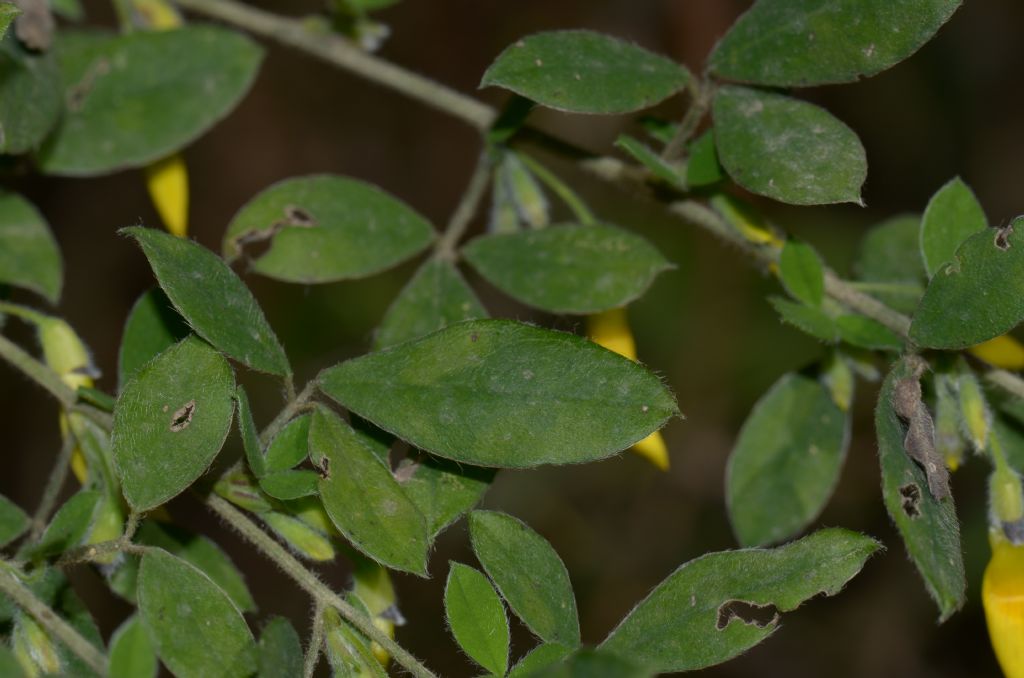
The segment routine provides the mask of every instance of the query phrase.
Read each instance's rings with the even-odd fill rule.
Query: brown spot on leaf
[[[328,457],[324,456],[320,461],[317,467],[317,471],[322,480],[326,480],[330,478],[330,461]]]
[[[911,518],[917,518],[920,514],[919,504],[921,497],[921,492],[919,486],[912,483],[900,487],[899,492],[901,499],[901,505],[902,509],[907,516]]]
[[[93,88],[97,79],[108,74],[111,70],[110,62],[105,58],[99,58],[89,66],[80,80],[68,90],[67,99],[67,106],[70,111],[75,112],[81,110],[84,105],[86,99]]]
[[[171,419],[170,426],[171,432],[178,432],[188,427],[192,420],[196,407],[196,401],[193,399],[174,412]]]
[[[298,206],[292,205],[288,205],[284,208],[285,220],[284,225],[289,226],[309,228],[314,227],[318,224],[315,219],[308,211]]]
[[[1012,223],[1004,227],[997,230],[994,240],[995,246],[1001,250],[1005,251],[1010,249],[1009,237],[1013,234],[1013,228]]]
[[[723,603],[718,609],[716,628],[723,631],[735,618],[745,624],[757,626],[759,628],[764,628],[776,623],[779,618],[779,612],[776,606],[772,604],[762,605],[740,600],[730,600]]]

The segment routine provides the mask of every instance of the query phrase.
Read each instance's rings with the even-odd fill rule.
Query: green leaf
[[[547,107],[568,112],[603,114],[620,114],[648,108],[685,88],[691,77],[684,67],[635,45],[604,35],[588,31],[572,30],[538,33],[521,39],[503,51],[485,73],[480,87],[495,86],[510,90]]]
[[[119,626],[111,638],[109,655],[110,663],[109,678],[156,678],[159,668],[155,650],[139,617],[133,614]]]
[[[421,266],[388,308],[374,339],[374,350],[384,349],[431,333],[458,322],[489,317],[487,313],[472,290],[455,267],[450,262],[432,257]]]
[[[216,543],[204,536],[192,533],[170,524],[162,524],[151,521],[146,521],[141,524],[135,540],[141,544],[160,548],[194,566],[207,576],[229,596],[236,607],[243,612],[255,612],[257,607],[242,574],[229,557]]]
[[[260,488],[269,495],[277,499],[284,500],[296,499],[307,496],[315,495],[317,492],[319,476],[316,472],[309,470],[285,470],[269,473],[260,479]]]
[[[603,650],[583,647],[577,650],[557,663],[546,666],[528,675],[534,678],[652,678],[654,674],[647,670],[639,668],[629,660],[622,657]]]
[[[620,135],[614,144],[626,152],[650,171],[652,175],[669,186],[681,190],[686,190],[687,184],[684,178],[680,173],[680,168],[663,159],[658,153],[640,141],[628,135]]]
[[[835,323],[831,317],[821,309],[793,302],[778,296],[769,296],[768,300],[784,322],[791,325],[817,339],[828,344],[837,343],[837,329]]]
[[[81,21],[85,16],[85,12],[79,0],[49,0],[49,4],[54,13],[62,17],[71,21]]]
[[[29,519],[25,512],[18,506],[2,495],[0,495],[0,547],[4,546],[20,536],[28,529],[29,523]]]
[[[965,592],[965,579],[958,523],[952,498],[937,500],[930,492],[926,475],[905,450],[904,444],[907,428],[896,413],[892,402],[897,382],[912,373],[904,361],[893,368],[882,385],[875,414],[878,451],[882,475],[882,491],[887,510],[899,530],[910,556],[922,577],[929,593],[939,606],[941,622],[963,605]]]
[[[124,168],[144,166],[174,153],[199,137],[234,109],[252,84],[262,57],[262,48],[240,33],[211,25],[195,25],[167,31],[140,31],[117,35],[65,32],[55,46],[65,86],[66,111],[55,133],[47,141],[39,158],[41,170],[49,174],[84,176],[103,174]]]
[[[0,38],[3,38],[12,22],[21,14],[21,10],[15,5],[9,2],[2,2],[0,5]]]
[[[723,180],[725,176],[718,157],[713,130],[708,130],[689,145],[689,156],[686,166],[686,184],[692,188],[699,188],[712,186]]]
[[[495,470],[473,466],[467,466],[428,455],[422,455],[409,463],[415,464],[412,475],[402,482],[405,493],[425,517],[428,536],[435,536],[478,502],[489,487],[495,475]],[[401,467],[397,476],[402,478]]]
[[[225,592],[200,571],[184,561],[160,549],[151,549],[142,557],[138,582],[138,598],[140,615],[160,659],[174,675],[183,678],[207,676],[246,677],[255,672],[257,667],[256,643],[244,619]]]
[[[50,53],[36,54],[23,47],[13,34],[0,41],[0,154],[13,155],[23,154],[37,149],[59,119],[64,105],[61,87],[60,72],[56,61]]]
[[[47,223],[40,212],[29,202],[17,194],[0,191],[0,282],[29,289],[43,296],[55,305],[60,297],[62,282],[62,263],[60,251]],[[0,96],[2,96],[2,78],[0,78]]]
[[[311,415],[305,414],[291,420],[274,438],[267,447],[264,458],[265,469],[269,472],[284,471],[295,467],[308,457],[308,432],[310,427]]]
[[[283,180],[261,192],[239,211],[228,226],[222,246],[224,256],[229,262],[245,254],[245,245],[270,240],[269,247],[252,261],[252,270],[272,278],[289,282],[310,284],[365,277],[392,267],[423,250],[434,239],[434,231],[429,222],[405,204],[376,187],[362,181],[330,175],[317,175]]]
[[[8,678],[26,678],[22,668],[15,656],[6,646],[0,644],[0,674]]]
[[[330,410],[321,407],[314,411],[309,433],[310,458],[322,469],[319,490],[325,509],[338,530],[358,549],[373,559],[389,567],[425,576],[427,551],[429,547],[424,518],[403,491],[389,469],[374,454],[358,434]]]
[[[239,431],[243,444],[243,448],[248,465],[254,476],[261,479],[266,473],[264,455],[260,438],[253,416],[247,395],[243,386],[237,385],[235,393],[235,398],[238,412],[237,419]]]
[[[219,257],[196,243],[152,229],[131,227],[119,231],[136,239],[142,248],[161,287],[179,312],[196,332],[220,351],[254,369],[276,375],[290,374],[290,368],[283,350],[252,294],[240,279]]]
[[[86,539],[97,517],[98,509],[102,503],[102,494],[98,491],[80,490],[63,504],[54,516],[38,542],[27,548],[24,555],[33,559],[47,558],[59,555],[82,544]]]
[[[854,268],[856,276],[865,283],[861,289],[903,313],[913,313],[924,290],[925,271],[920,257],[914,254],[919,248],[919,235],[921,219],[918,215],[900,215],[887,220],[872,228],[863,239]]]
[[[867,166],[864,148],[854,132],[823,108],[779,94],[737,86],[727,86],[718,90],[713,105],[716,144],[723,167],[738,184],[754,193],[789,204],[808,205],[850,202],[861,204],[860,189],[866,177]]]
[[[579,624],[575,599],[567,570],[556,552],[546,540],[521,521],[507,514],[489,511],[473,511],[468,518],[473,550],[483,567],[513,611],[536,636],[545,641],[576,647],[580,642]]]
[[[224,358],[205,343],[193,336],[181,341],[141,368],[135,378],[125,386],[118,399],[114,414],[112,441],[114,463],[127,501],[137,511],[145,511],[156,507],[180,493],[201,476],[219,452],[230,429],[233,409],[234,380],[230,366]]]
[[[545,330],[506,320],[481,320],[459,323],[427,337],[340,364],[321,373],[320,389],[345,407],[424,451],[457,461],[484,466],[528,467],[546,463],[577,463],[607,457],[646,437],[678,412],[673,397],[655,376],[634,362],[575,335]]]
[[[263,678],[270,678],[302,675],[303,669],[303,651],[300,639],[292,624],[285,617],[275,616],[264,626],[259,642],[259,669],[257,675]]]
[[[1007,332],[1024,319],[1024,217],[1018,217],[1005,229],[991,230],[973,235],[958,248],[952,261],[938,270],[932,278],[914,315],[910,329],[910,339],[923,348],[958,349],[986,341]]]
[[[489,281],[507,294],[528,305],[555,313],[589,314],[623,306],[641,296],[659,273],[673,267],[647,240],[619,228],[600,224],[587,226],[567,225],[555,226],[536,231],[487,235],[475,239],[462,250],[467,261]]]
[[[757,403],[743,426],[728,462],[726,488],[729,517],[738,541],[743,546],[758,546],[783,541],[799,533],[818,516],[832,494],[838,480],[849,442],[849,423],[844,413],[834,402],[828,390],[814,377],[791,373],[782,377]]]
[[[819,255],[809,244],[788,238],[783,247],[778,261],[780,278],[789,295],[811,307],[820,307],[824,298],[824,267]]]
[[[867,559],[882,546],[870,537],[838,528],[821,530],[790,544],[773,549],[753,549],[712,553],[693,560],[680,567],[634,608],[602,644],[602,648],[637,662],[657,673],[694,670],[718,664],[735,657],[774,633],[779,624],[779,613],[793,610],[805,601],[820,594],[835,595],[861,570]]]
[[[527,678],[535,675],[538,671],[559,663],[573,652],[573,648],[555,643],[544,643],[534,648],[517,663],[508,674],[508,678]]]
[[[758,0],[733,26],[709,56],[709,69],[713,74],[726,79],[770,86],[803,87],[831,83],[850,82],[879,73],[907,58],[928,42],[961,4],[959,0],[776,0]]]
[[[487,578],[475,568],[452,561],[444,594],[445,613],[452,633],[460,646],[471,659],[493,674],[504,675],[508,668],[510,638],[508,621],[503,603]]]
[[[142,295],[133,306],[125,323],[119,352],[118,369],[118,389],[121,390],[143,365],[191,333],[188,326],[172,305],[160,288],[153,288]]]
[[[899,351],[903,349],[905,342],[900,336],[880,323],[868,317],[857,315],[848,314],[838,316],[835,320],[836,327],[842,341],[857,347],[872,350],[880,350]]]
[[[922,219],[920,229],[920,246],[925,268],[929,277],[933,276],[945,263],[952,261],[958,247],[969,237],[988,228],[988,223],[984,212],[973,192],[958,176],[946,184],[930,199]]]

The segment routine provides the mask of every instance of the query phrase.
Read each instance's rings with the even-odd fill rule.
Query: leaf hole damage
[[[196,407],[196,403],[194,398],[173,413],[170,424],[170,430],[173,432],[180,432],[189,426],[192,420]]]
[[[773,625],[779,620],[779,610],[774,604],[760,605],[746,601],[738,600],[727,600],[718,609],[716,626],[718,630],[724,630],[735,618],[745,624],[763,628]]]
[[[900,487],[899,492],[901,499],[901,505],[902,509],[907,516],[911,518],[917,518],[920,514],[919,504],[921,499],[921,491],[917,484],[911,483]]]
[[[284,207],[282,211],[284,217],[275,221],[265,228],[253,228],[241,233],[234,238],[234,243],[240,254],[243,249],[247,249],[246,255],[252,260],[260,259],[270,246],[270,242],[278,233],[287,228],[314,228],[318,226],[316,218],[305,208],[290,204]],[[263,245],[263,247],[257,250],[257,245]]]
[[[318,473],[321,479],[326,480],[330,479],[330,459],[325,455],[315,466]]]
[[[999,249],[1005,251],[1009,250],[1011,246],[1008,238],[1013,234],[1013,227],[1012,223],[997,230],[995,235],[994,242],[995,246]]]

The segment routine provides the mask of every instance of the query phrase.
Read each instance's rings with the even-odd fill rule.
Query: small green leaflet
[[[0,38],[3,38],[12,22],[21,14],[21,10],[16,5],[9,2],[2,2],[0,5]]]
[[[252,261],[252,269],[257,273],[288,282],[311,284],[366,277],[394,266],[426,248],[434,238],[434,231],[430,223],[404,203],[372,185],[353,179],[328,174],[286,179],[264,190],[243,207],[228,225],[222,247],[225,258],[230,262],[246,254],[245,248],[248,244],[269,242],[269,247]]]
[[[121,340],[118,363],[118,377],[119,391],[127,383],[144,364],[190,334],[190,329],[160,288],[153,288],[142,295],[133,306],[126,321]]]
[[[27,530],[29,525],[29,518],[21,508],[2,495],[0,495],[0,548],[17,538]]]
[[[17,194],[0,191],[0,282],[32,290],[55,304],[59,301],[63,275],[61,254],[49,227],[42,215],[32,204]]]
[[[557,665],[573,652],[573,648],[555,643],[544,643],[534,648],[514,665],[508,674],[508,678],[531,678],[538,672],[550,666]]]
[[[159,667],[155,650],[138,616],[133,614],[120,625],[111,638],[109,655],[110,663],[109,678],[156,678]]]
[[[779,613],[791,611],[808,599],[822,594],[835,595],[861,570],[867,559],[882,546],[870,537],[842,529],[831,528],[818,531],[798,541],[773,549],[751,549],[707,554],[681,566],[631,611],[600,647],[638,663],[656,673],[695,670],[721,663],[738,655],[771,635],[779,625]]]
[[[481,320],[458,323],[426,337],[343,363],[320,374],[320,390],[353,412],[429,453],[470,464],[503,467],[528,467],[548,463],[579,463],[609,456],[641,440],[678,413],[674,399],[657,377],[636,363],[577,336],[503,320]]]
[[[290,421],[273,439],[268,445],[264,454],[264,461],[265,467],[268,472],[282,471],[294,468],[308,457],[308,434],[312,415],[304,414]]]
[[[242,440],[244,453],[250,470],[258,479],[266,474],[263,449],[246,391],[243,386],[238,385],[234,395],[237,405],[237,418],[239,433]]]
[[[684,67],[642,48],[606,35],[580,30],[541,32],[521,39],[503,51],[485,73],[480,87],[498,86],[516,93],[547,107],[568,112],[600,114],[623,114],[650,107],[683,89],[692,77]]]
[[[808,244],[789,238],[785,243],[779,256],[779,275],[784,286],[791,296],[809,306],[820,307],[824,297],[824,266],[817,252]]]
[[[81,490],[65,502],[56,513],[37,543],[29,546],[22,555],[34,559],[47,558],[61,554],[84,543],[97,517],[99,507],[102,505],[102,495],[99,491]]]
[[[923,348],[959,349],[989,340],[1010,330],[1024,318],[1024,218],[1019,217],[1004,229],[992,229],[972,235],[957,249],[953,260],[938,270],[932,278],[914,315],[910,329],[910,339]]]
[[[673,267],[646,239],[612,225],[596,224],[592,225],[558,225],[534,231],[488,235],[477,238],[463,248],[463,254],[472,266],[499,289],[528,305],[555,313],[589,314],[623,306],[641,296],[660,273]]]
[[[663,159],[658,153],[640,141],[628,135],[620,135],[614,144],[625,151],[649,170],[654,177],[671,187],[681,190],[686,190],[687,186],[686,178],[680,172],[680,168]]]
[[[724,179],[725,175],[720,164],[715,143],[713,130],[708,130],[689,145],[689,157],[687,161],[685,179],[688,186],[692,188],[701,188],[715,185]]]
[[[909,57],[931,38],[961,4],[960,0],[767,0],[758,0],[733,26],[717,45],[709,58],[709,70],[715,75],[730,80],[779,87],[802,87],[833,83],[851,82],[883,71]]]
[[[267,678],[297,676],[301,675],[303,670],[303,649],[299,636],[289,621],[285,617],[275,616],[264,627],[259,640],[259,669],[257,675],[261,678]]]
[[[238,276],[216,255],[196,243],[148,228],[130,227],[119,231],[134,238],[142,248],[160,285],[177,310],[197,333],[227,355],[254,369],[276,375],[290,374],[290,368],[282,347],[253,296]]]
[[[282,500],[290,500],[308,496],[316,495],[319,477],[317,473],[311,470],[301,469],[299,470],[286,470],[269,473],[260,479],[260,488],[270,496]]]
[[[503,513],[488,511],[473,511],[469,517],[469,528],[474,553],[512,610],[534,634],[545,641],[575,647],[581,642],[576,603],[568,573],[561,559],[549,543],[520,520]]]
[[[499,676],[504,675],[508,670],[510,637],[508,621],[503,603],[492,585],[484,575],[474,568],[452,561],[444,595],[445,613],[452,633],[460,646],[471,659],[488,671]]]
[[[988,224],[985,214],[973,192],[958,176],[946,184],[931,198],[923,216],[920,229],[920,244],[923,261],[929,277],[933,276],[944,264],[953,260],[957,248],[970,236],[987,228]]]
[[[420,454],[405,463],[414,465],[411,475],[401,483],[407,495],[425,517],[428,535],[432,538],[477,503],[488,489],[496,473],[494,469],[465,465],[441,458]],[[401,479],[407,467],[400,467],[396,475]]]
[[[921,260],[914,252],[919,249],[920,216],[915,215],[899,215],[874,226],[863,238],[854,267],[855,274],[860,281],[860,289],[898,310],[905,313],[913,313],[924,290],[925,272]]]
[[[117,35],[64,31],[55,46],[66,90],[67,107],[57,130],[47,141],[38,159],[42,170],[50,175],[91,176],[129,167],[139,167],[171,155],[203,134],[232,110],[249,89],[262,58],[262,49],[247,37],[234,31],[211,25],[196,25],[168,31],[139,31]]]
[[[160,549],[152,548],[142,557],[138,578],[138,606],[142,621],[160,659],[174,675],[183,678],[214,676],[245,678],[256,672],[257,664],[257,650],[255,641],[243,617],[226,594],[202,572],[184,561]]]
[[[912,372],[902,360],[893,368],[882,385],[875,414],[879,458],[882,474],[882,491],[887,510],[899,530],[909,553],[924,581],[929,593],[939,606],[941,622],[962,606],[965,594],[965,580],[958,522],[952,497],[937,501],[929,490],[928,481],[922,469],[907,454],[904,443],[907,428],[895,412],[892,401],[897,382]]]
[[[789,204],[810,205],[850,202],[861,204],[860,192],[867,170],[865,151],[856,134],[827,111],[815,105],[772,92],[736,86],[725,86],[718,90],[713,103],[713,113],[716,144],[722,165],[736,182],[752,192]]]
[[[206,470],[222,447],[230,428],[234,406],[234,378],[228,362],[207,344],[191,335],[164,352],[140,369],[136,377],[126,385],[118,399],[114,414],[112,441],[114,463],[127,501],[137,511],[149,510],[167,501],[185,489]]]
[[[821,309],[797,303],[778,296],[769,296],[768,300],[779,315],[782,321],[793,326],[820,341],[831,344],[837,342],[837,329],[834,321],[826,312]]]
[[[51,52],[37,54],[27,49],[13,36],[0,41],[0,154],[17,155],[36,150],[60,118],[64,105],[62,94],[60,72]]]
[[[838,480],[849,442],[849,421],[817,378],[791,373],[781,378],[758,402],[743,426],[729,460],[726,478],[726,490],[730,521],[741,546],[757,546],[780,542],[797,534],[813,521],[825,506]]]

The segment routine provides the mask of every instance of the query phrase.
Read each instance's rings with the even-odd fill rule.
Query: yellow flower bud
[[[22,613],[18,615],[12,636],[12,646],[15,656],[26,675],[32,678],[42,675],[55,675],[61,672],[61,662],[55,644],[45,630],[27,614]]]
[[[760,245],[767,245],[780,250],[784,242],[760,214],[749,205],[735,197],[724,194],[717,194],[711,198],[710,203],[714,210],[720,214],[724,220],[740,233],[748,242]]]
[[[328,659],[336,675],[350,676],[354,678],[370,678],[377,675],[367,663],[375,661],[374,655],[369,652],[364,641],[340,616],[334,608],[326,608],[323,614],[325,634],[325,648]]]
[[[841,411],[848,412],[852,404],[855,381],[852,369],[843,356],[838,351],[830,351],[823,363],[823,369],[820,379],[824,385],[828,389],[833,401]]]
[[[991,643],[999,663],[1006,678],[1024,678],[1024,546],[1013,545],[998,533],[992,533],[992,557],[985,571],[982,584],[982,599]]]
[[[628,319],[624,308],[617,308],[589,316],[587,322],[589,336],[592,341],[631,360],[637,361],[636,345],[628,324]],[[660,432],[656,431],[632,446],[631,451],[647,459],[663,472],[669,469],[669,457],[667,447]]]
[[[177,153],[145,167],[147,187],[151,198],[169,233],[181,237],[186,237],[188,230],[188,203],[189,199],[187,170],[183,158]]]
[[[395,618],[402,619],[396,608],[397,599],[391,579],[387,569],[368,559],[358,557],[353,559],[354,565],[353,577],[354,581],[352,594],[361,601],[373,618],[374,625],[390,637],[394,638]],[[389,664],[390,656],[386,650],[377,643],[371,643],[371,649],[378,662],[385,667]]]
[[[969,352],[976,357],[996,367],[1011,370],[1019,370],[1024,369],[1024,345],[1014,338],[1007,335],[1003,335],[969,348]]]
[[[960,407],[955,393],[956,389],[956,382],[948,373],[936,372],[935,379],[936,406],[935,411],[935,434],[936,450],[945,461],[947,467],[954,471],[962,464],[965,450],[965,444],[960,432]]]
[[[983,452],[988,446],[992,417],[979,383],[972,372],[965,368],[961,373],[958,382],[962,422],[965,436],[977,452]]]
[[[272,511],[261,515],[263,521],[293,548],[299,555],[314,561],[329,561],[335,558],[335,550],[329,539],[303,522],[287,514]]]
[[[165,0],[131,0],[131,4],[134,11],[134,18],[141,27],[153,30],[166,30],[180,27],[183,22],[180,14],[174,6]]]

